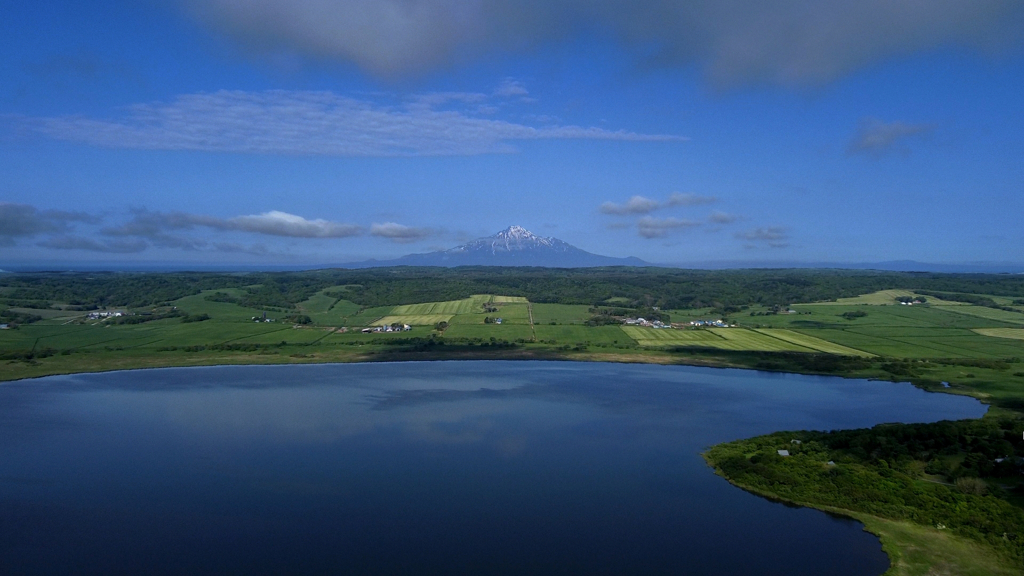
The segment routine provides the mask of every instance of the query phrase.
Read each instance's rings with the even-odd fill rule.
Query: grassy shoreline
[[[882,576],[926,576],[930,575],[997,576],[1018,576],[1024,572],[1008,565],[1008,561],[990,548],[941,530],[905,521],[898,521],[856,511],[786,498],[776,493],[738,482],[725,475],[706,452],[701,455],[716,474],[726,479],[730,484],[753,494],[773,501],[820,510],[827,513],[854,519],[862,523],[865,531],[879,537],[883,550],[890,559],[890,567]]]

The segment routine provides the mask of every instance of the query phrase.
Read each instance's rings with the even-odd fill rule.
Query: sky
[[[902,260],[941,263],[1024,263],[1024,4],[1016,0],[690,0],[151,0],[88,2],[41,0],[5,4],[0,37],[0,267],[161,264],[199,267],[322,266],[445,249],[516,224],[598,254],[669,264],[863,263]]]

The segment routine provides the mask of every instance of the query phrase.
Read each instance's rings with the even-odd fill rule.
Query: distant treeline
[[[234,274],[212,273],[57,273],[16,274],[0,276],[0,287],[6,287],[4,301],[23,304],[29,301],[57,302],[82,307],[138,307],[158,305],[206,290],[241,288],[239,297],[222,292],[213,298],[255,308],[271,307],[289,309],[323,289],[344,285],[330,294],[367,307],[459,299],[482,293],[523,296],[534,302],[605,306],[613,297],[622,307],[676,309],[712,307],[727,311],[750,305],[777,306],[850,297],[883,289],[913,289],[923,293],[962,298],[975,293],[1024,298],[1024,275],[911,273],[829,270],[721,270],[717,271],[622,267],[573,269],[471,267],[453,268],[398,267],[356,270],[337,269],[303,272]]]

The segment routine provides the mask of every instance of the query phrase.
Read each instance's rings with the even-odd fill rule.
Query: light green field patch
[[[719,347],[725,343],[725,339],[707,330],[689,330],[659,329],[634,326],[622,326],[621,330],[641,346],[696,346]]]
[[[784,329],[758,329],[754,331],[791,343],[825,353],[869,357],[874,355],[869,353],[844,346],[812,336]]]
[[[1024,325],[1024,313],[1014,312],[993,308],[969,305],[954,307],[950,307],[949,310],[956,313],[1009,323]]]
[[[436,302],[429,302],[395,306],[391,313],[396,316],[407,315],[443,315],[466,314],[484,311],[482,305],[490,301],[491,295],[475,295],[468,298],[459,300]]]
[[[715,348],[726,350],[745,351],[788,351],[811,352],[812,349],[764,334],[741,328],[730,328],[695,330],[660,329],[631,326],[623,326],[622,330],[642,346],[685,346]]]
[[[396,323],[401,324],[407,324],[413,326],[433,326],[440,322],[448,322],[452,319],[452,315],[434,314],[429,314],[425,315],[392,315],[386,316],[372,323],[371,326],[388,326]]]
[[[624,297],[613,297],[606,299],[603,303],[611,305],[625,305],[631,303],[631,299]]]
[[[920,296],[911,290],[890,289],[848,298],[840,298],[833,302],[820,302],[814,303],[821,305],[898,305],[897,298],[902,297],[907,297],[914,298]],[[962,305],[963,303],[943,300],[930,296],[924,296],[928,303],[936,305]]]
[[[489,317],[493,319],[501,318],[503,324],[529,324],[528,305],[524,303],[490,303],[494,307],[498,310],[494,312],[486,312],[482,307],[480,312],[469,314],[459,314],[452,317],[449,323],[454,325],[459,324],[486,324],[485,319]]]
[[[304,313],[312,315],[327,312],[337,299],[337,298],[325,295],[323,291],[315,294],[308,299],[297,304],[297,308]]]
[[[728,344],[719,347],[735,350],[764,351],[787,351],[808,352],[813,350],[809,348],[750,330],[739,328],[710,328],[709,331],[725,339]]]
[[[973,331],[984,336],[987,336],[999,338],[1019,340],[1024,340],[1024,329],[1002,328],[981,328],[975,329]]]
[[[520,303],[524,304],[529,301],[524,297],[516,296],[504,296],[496,295],[492,297],[491,302],[496,303]]]

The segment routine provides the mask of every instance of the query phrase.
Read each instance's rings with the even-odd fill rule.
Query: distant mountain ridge
[[[407,265],[412,266],[531,266],[567,268],[609,266],[649,266],[647,262],[635,257],[619,258],[598,255],[585,251],[553,237],[541,237],[520,226],[513,225],[491,236],[480,238],[447,250],[407,255],[393,260],[371,261],[349,264],[345,267],[366,267]]]

